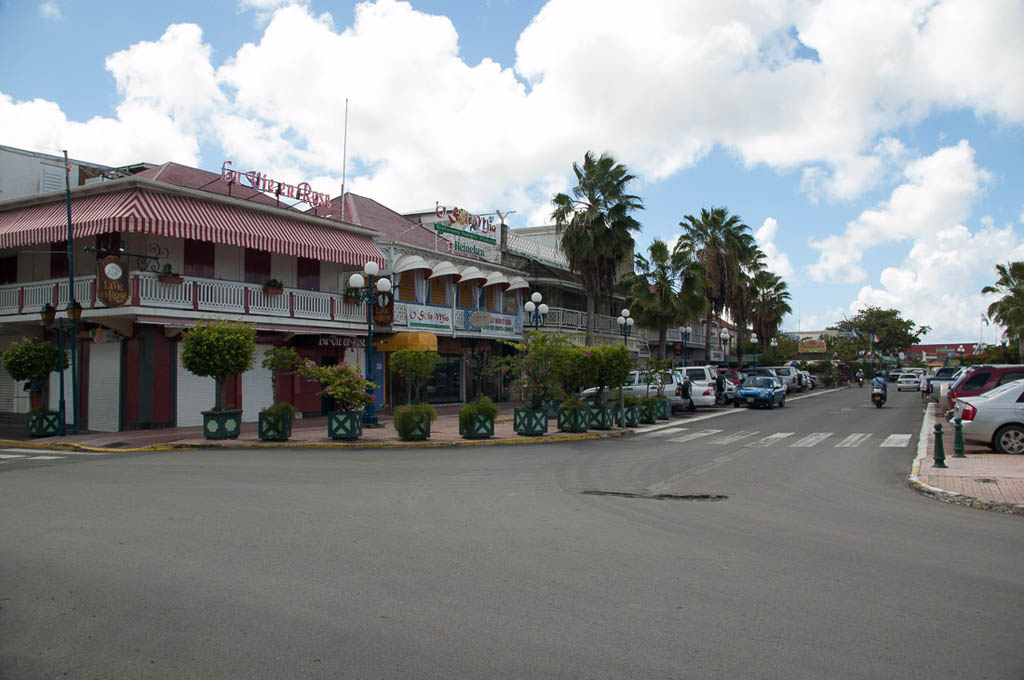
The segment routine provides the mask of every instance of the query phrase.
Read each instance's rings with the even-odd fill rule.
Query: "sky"
[[[572,167],[588,151],[610,154],[636,176],[631,190],[644,200],[637,250],[679,237],[682,217],[721,205],[751,228],[772,269],[788,282],[794,312],[783,321],[784,330],[820,330],[870,305],[897,309],[904,317],[931,328],[925,342],[999,342],[1001,329],[981,321],[991,299],[979,291],[995,280],[994,265],[1024,258],[1024,0],[492,0],[331,1],[227,0],[119,5],[68,0],[0,0],[0,144],[110,165],[175,161],[219,173],[223,161],[337,196],[341,187],[348,100],[346,188],[402,212],[431,209],[439,202],[481,214],[514,211],[507,221],[513,227],[551,224],[551,196],[571,188]]]

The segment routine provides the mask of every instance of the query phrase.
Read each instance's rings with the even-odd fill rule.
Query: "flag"
[[[871,341],[875,343],[879,342],[879,339],[877,335],[873,333],[870,334]]]
[[[983,312],[981,315],[981,321],[983,321],[987,327],[988,324],[989,326],[989,320]]]

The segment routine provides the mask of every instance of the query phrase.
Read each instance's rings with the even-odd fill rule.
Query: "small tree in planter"
[[[289,403],[276,401],[276,381],[278,373],[289,374],[293,373],[302,360],[297,351],[293,348],[285,346],[278,346],[267,351],[261,364],[263,368],[271,372],[273,406],[264,408],[260,413],[258,426],[259,438],[264,441],[285,441],[289,439],[296,410],[293,405]]]
[[[490,438],[494,433],[494,424],[498,409],[491,399],[485,395],[480,395],[473,401],[463,406],[459,414],[459,432],[465,439],[483,439]]]
[[[669,419],[671,415],[671,403],[664,392],[667,378],[671,369],[671,362],[667,360],[650,360],[644,371],[648,387],[648,396],[650,397],[650,387],[655,385],[655,410],[656,418]]]
[[[226,377],[243,373],[251,368],[254,362],[256,330],[254,326],[237,321],[203,320],[184,335],[181,361],[185,369],[197,376],[215,378],[215,409],[201,412],[204,418],[204,436],[209,439],[237,438],[241,424],[241,409],[225,409],[223,403],[223,387]]]
[[[509,342],[505,343],[516,349],[516,354],[503,358],[496,363],[496,370],[508,370],[515,378],[517,386],[523,391],[527,407],[514,410],[514,429],[519,434],[533,436],[541,435],[547,432],[547,416],[543,408],[544,403],[560,396],[561,391],[559,382],[564,371],[563,363],[568,355],[567,348],[572,346],[565,337],[540,331],[526,331],[522,342],[517,343]]]
[[[627,378],[632,367],[632,361],[628,349],[622,345],[605,345],[592,348],[590,360],[593,365],[593,379],[598,388],[595,398],[595,405],[592,409],[592,416],[591,425],[596,429],[610,429],[613,423],[613,415],[616,409],[616,405],[606,403],[605,396],[610,394],[613,386],[621,386]],[[608,388],[607,394],[604,388]]]
[[[399,350],[391,355],[389,363],[392,371],[403,377],[407,383],[407,395],[414,403],[397,408],[394,415],[394,425],[401,439],[408,441],[428,439],[430,432],[430,423],[438,416],[432,406],[422,402],[423,393],[426,385],[433,373],[440,358],[437,352],[426,350]]]
[[[359,438],[362,433],[362,425],[363,409],[373,401],[374,397],[368,390],[377,386],[362,376],[356,367],[346,364],[330,366],[318,366],[313,360],[307,359],[296,368],[296,374],[321,383],[324,388],[316,394],[322,397],[326,396],[332,398],[337,410],[328,412],[328,434],[330,438],[351,441]]]
[[[625,427],[635,427],[639,424],[643,399],[631,393],[628,393],[623,396],[623,414],[622,425]]]
[[[578,396],[572,395],[564,400],[559,406],[557,423],[559,431],[566,432],[579,433],[587,431],[590,420],[590,409]]]
[[[3,366],[14,380],[32,382],[34,390],[38,384],[43,400],[43,405],[29,412],[28,419],[28,433],[33,437],[56,436],[60,431],[59,414],[48,409],[48,383],[50,374],[67,365],[67,357],[62,357],[58,348],[36,338],[23,338],[15,343],[2,355]]]

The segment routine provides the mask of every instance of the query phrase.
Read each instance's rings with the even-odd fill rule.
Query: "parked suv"
[[[798,392],[802,391],[803,387],[800,382],[797,369],[791,366],[780,366],[776,367],[770,367],[775,373],[778,378],[785,388],[787,392]]]
[[[1000,385],[1017,380],[1024,379],[1024,365],[987,365],[971,367],[974,369],[966,372],[949,388],[949,400],[951,404],[960,398],[980,395]]]
[[[666,371],[661,375],[664,386],[664,394],[669,400],[674,411],[693,410],[693,404],[689,396],[690,385],[686,385],[683,377],[671,371]],[[626,394],[633,394],[640,397],[652,396],[656,394],[659,386],[657,382],[648,385],[642,372],[634,370],[629,375],[623,385],[623,389]],[[598,388],[594,387],[583,391],[581,395],[585,401],[591,401],[595,398]],[[608,400],[615,397],[607,394],[614,394],[614,388],[606,389]]]

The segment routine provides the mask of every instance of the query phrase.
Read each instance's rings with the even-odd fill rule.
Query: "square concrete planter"
[[[290,438],[292,423],[287,419],[280,419],[267,416],[260,412],[258,419],[258,436],[261,441],[286,441]]]
[[[590,417],[590,407],[574,408],[563,408],[559,408],[557,423],[558,429],[563,432],[574,433],[581,433],[587,431]]]
[[[656,405],[655,415],[657,419],[668,420],[671,416],[671,402],[667,399],[662,399],[657,402]]]
[[[42,437],[57,436],[60,431],[60,426],[59,413],[55,412],[44,412],[40,413],[33,413],[29,415],[27,423],[28,433],[30,437]]]
[[[486,439],[494,436],[494,419],[486,416],[474,415],[470,415],[469,420],[468,427],[464,428],[460,425],[460,435],[466,439]]]
[[[640,406],[634,405],[626,405],[624,408],[624,420],[623,427],[636,427],[640,421]]]
[[[596,430],[607,430],[613,427],[616,407],[609,405],[595,405],[589,407],[589,427]]]
[[[234,439],[238,437],[241,426],[242,409],[227,409],[218,411],[202,411],[203,419],[204,437],[211,440],[228,439]]]
[[[515,408],[514,413],[513,424],[516,433],[525,436],[540,436],[546,434],[548,430],[548,420],[544,409],[537,409]]]
[[[353,441],[359,439],[362,434],[362,428],[363,410],[357,411],[330,411],[328,414],[328,435],[332,440]]]

